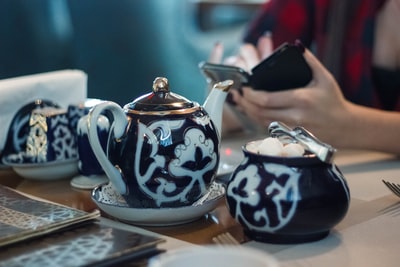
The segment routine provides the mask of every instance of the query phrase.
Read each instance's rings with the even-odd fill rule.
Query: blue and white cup
[[[79,169],[79,173],[85,176],[100,175],[105,174],[103,170],[95,156],[89,142],[88,137],[88,114],[79,119],[77,127],[77,143],[78,147]],[[109,121],[106,116],[101,116],[98,118],[97,127],[98,133],[101,145],[105,151],[107,142],[110,125]]]
[[[88,114],[91,108],[100,103],[103,102],[102,100],[89,98],[84,103],[74,104],[70,104],[68,107],[68,118],[70,127],[74,135],[77,136],[77,130],[79,119]]]

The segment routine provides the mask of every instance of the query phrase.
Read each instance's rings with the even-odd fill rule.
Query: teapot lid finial
[[[187,112],[192,112],[191,108],[198,108],[198,105],[191,101],[181,96],[170,91],[168,79],[163,77],[157,77],[153,82],[153,88],[152,92],[137,98],[132,102],[125,105],[124,107],[127,111],[132,112],[140,113],[145,112],[164,112],[168,111],[173,112],[178,109],[180,113],[184,113],[185,108]]]
[[[154,93],[161,92],[169,92],[169,86],[168,79],[163,77],[158,77],[154,80],[153,85],[153,91]]]

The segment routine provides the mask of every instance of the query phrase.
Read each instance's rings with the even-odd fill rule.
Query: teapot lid
[[[136,99],[132,102],[127,104],[124,108],[129,110],[129,112],[140,111],[146,112],[151,111],[159,112],[173,110],[178,110],[192,108],[196,106],[194,102],[192,102],[185,98],[177,94],[173,93],[169,90],[169,84],[167,79],[163,77],[157,77],[153,83],[153,88],[152,92],[144,95]]]

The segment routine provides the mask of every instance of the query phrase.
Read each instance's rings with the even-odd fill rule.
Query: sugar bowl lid
[[[152,92],[137,98],[133,101],[125,105],[124,108],[127,111],[131,113],[156,112],[160,112],[164,114],[164,112],[173,111],[184,111],[188,109],[197,108],[198,104],[189,100],[184,97],[174,93],[170,91],[169,87],[169,83],[167,78],[161,77],[157,77],[153,83],[153,87]]]

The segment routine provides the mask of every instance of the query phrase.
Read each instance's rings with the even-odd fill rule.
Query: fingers
[[[316,57],[307,49],[306,48],[303,55],[307,63],[310,67],[312,69],[313,77],[314,82],[317,83],[321,82],[327,78],[325,77],[333,77],[330,73]]]
[[[312,87],[323,88],[325,91],[325,95],[331,94],[330,98],[335,99],[343,101],[344,99],[343,95],[339,86],[335,78],[323,65],[310,51],[306,49],[304,55],[306,61],[312,70],[313,75],[313,79],[307,87]]]
[[[231,57],[227,57],[223,62],[223,64],[228,65],[235,66],[243,69],[247,71],[247,65],[245,61],[239,56],[229,56]]]
[[[273,50],[273,46],[272,39],[270,34],[266,34],[259,38],[259,39],[256,47],[251,44],[244,44],[240,47],[237,55],[228,57],[224,61],[223,58],[224,48],[222,43],[218,42],[215,44],[211,52],[208,60],[210,63],[219,64],[223,61],[223,64],[236,66],[250,72],[252,68],[259,64],[261,60],[265,58],[271,54]]]
[[[242,68],[243,69],[248,72],[250,72],[252,68],[260,62],[260,57],[259,59],[258,53],[256,49],[253,45],[249,44],[244,44],[239,48],[239,52],[237,55],[228,57],[223,61],[223,64],[230,65]]]
[[[243,97],[242,101],[245,100],[247,101],[242,104],[255,105],[263,108],[270,109],[280,109],[287,108],[293,106],[293,102],[296,101],[297,96],[299,92],[298,90],[287,90],[276,92],[268,92],[261,90],[256,90],[246,87],[244,87],[242,91]]]
[[[257,47],[251,44],[245,44],[240,47],[238,55],[229,60],[226,61],[227,64],[234,65],[240,67],[249,72],[265,58],[271,54],[273,50],[273,43],[270,34],[267,34],[260,37],[257,43]]]
[[[214,46],[211,52],[209,57],[208,62],[212,63],[217,64],[221,63],[223,56],[224,52],[224,48],[222,43],[218,42],[214,45]]]
[[[239,51],[239,55],[246,64],[246,70],[250,71],[251,69],[259,63],[261,59],[258,52],[256,47],[250,44],[245,44],[241,46]]]
[[[236,90],[232,90],[230,93],[233,101],[237,104],[235,105],[236,109],[245,114],[250,119],[258,124],[267,126],[270,122],[278,120],[290,124],[294,123],[300,120],[299,115],[295,108],[291,107],[287,107],[275,106],[274,107],[264,105],[267,103],[259,103],[263,100],[259,100],[263,94],[270,95],[270,94],[263,92],[255,92],[260,98],[253,99],[249,99],[249,93],[246,88],[243,88],[243,96]]]
[[[257,43],[257,49],[259,53],[259,57],[262,59],[264,59],[271,55],[273,51],[273,42],[271,36],[271,35],[269,32],[260,37]]]

